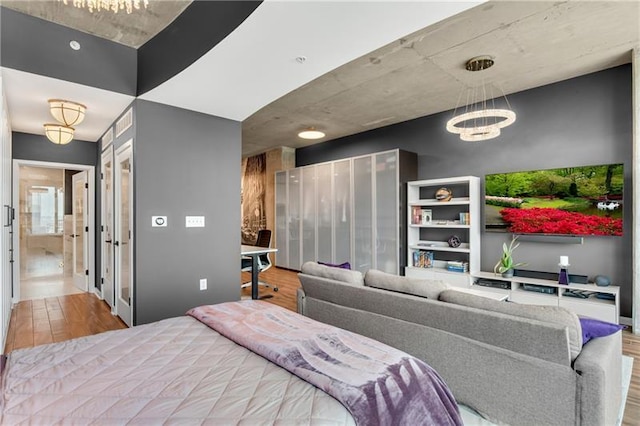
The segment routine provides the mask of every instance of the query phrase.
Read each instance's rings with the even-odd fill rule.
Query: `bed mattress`
[[[351,425],[355,422],[345,407],[333,397],[256,354],[224,337],[192,317],[185,316],[136,327],[13,352],[9,354],[3,375],[0,424],[181,424],[318,424]]]

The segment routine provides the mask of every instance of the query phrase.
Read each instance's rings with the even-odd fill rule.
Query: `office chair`
[[[259,230],[257,236],[256,241],[253,245],[260,247],[270,247],[271,237],[271,230],[263,229],[265,230]],[[263,254],[258,256],[258,272],[262,272],[270,268],[272,264],[268,254]],[[250,257],[242,257],[241,271],[246,272],[251,272],[252,268],[252,262]],[[274,292],[278,292],[278,287],[261,281],[259,281],[257,285],[269,288],[273,288]],[[251,281],[241,284],[241,288],[251,287]]]

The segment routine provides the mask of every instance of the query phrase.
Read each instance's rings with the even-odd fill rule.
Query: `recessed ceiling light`
[[[307,58],[306,56],[300,55],[302,56],[298,56],[294,59],[300,64],[302,64],[306,62]]]
[[[319,139],[325,137],[325,133],[317,130],[312,127],[298,133],[298,137],[305,139]]]
[[[69,44],[72,49],[76,51],[80,50],[81,46],[80,43],[75,40],[71,40]]]

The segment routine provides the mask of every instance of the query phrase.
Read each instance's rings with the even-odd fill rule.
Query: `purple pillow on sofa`
[[[579,317],[580,324],[582,329],[583,345],[593,338],[602,337],[613,334],[622,329],[626,327],[625,326],[586,317]]]
[[[341,264],[334,264],[322,262],[318,261],[317,263],[323,265],[331,267],[335,267],[345,269],[351,269],[350,263],[349,262],[345,262]]]

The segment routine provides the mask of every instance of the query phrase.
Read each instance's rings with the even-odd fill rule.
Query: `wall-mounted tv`
[[[604,236],[621,236],[623,228],[623,187],[624,177],[622,164],[571,167],[554,169],[491,174],[485,176],[485,230],[492,231],[526,234],[568,235],[583,236],[595,235]]]

